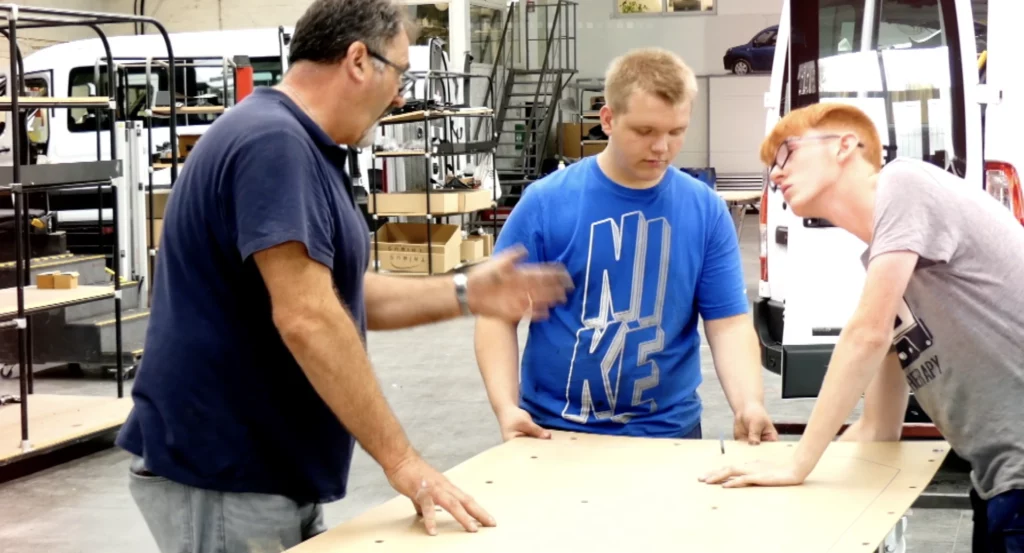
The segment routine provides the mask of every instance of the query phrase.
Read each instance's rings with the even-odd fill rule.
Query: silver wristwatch
[[[468,279],[465,273],[456,273],[453,277],[455,285],[456,297],[459,303],[463,315],[468,316],[472,314],[469,307],[468,298]]]

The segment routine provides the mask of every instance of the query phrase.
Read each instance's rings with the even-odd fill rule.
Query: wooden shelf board
[[[398,150],[396,151],[380,151],[374,152],[374,155],[378,157],[405,157],[426,156],[428,152],[420,150]]]
[[[394,115],[383,118],[380,122],[382,124],[391,124],[413,122],[448,117],[476,117],[492,115],[493,111],[489,108],[480,107],[482,108],[466,108],[451,110],[421,110]]]
[[[586,111],[582,113],[582,117],[585,119],[595,119],[600,117],[600,111]]]
[[[446,472],[447,478],[494,516],[498,525],[470,534],[447,511],[436,512],[438,536],[427,536],[408,498],[398,496],[291,549],[289,553],[376,552],[458,553],[580,550],[594,552],[680,550],[706,553],[815,551],[872,553],[910,508],[934,476],[951,448],[943,441],[873,443],[831,442],[818,465],[802,486],[728,489],[699,482],[698,476],[724,465],[760,460],[779,463],[792,457],[795,441],[765,442],[756,446],[727,441],[721,455],[718,440],[678,440],[554,432],[551,439],[517,438],[484,451]]]
[[[109,107],[111,100],[107,97],[18,97],[19,105],[25,107]],[[12,99],[7,96],[0,96],[0,106],[7,107],[12,107]]]
[[[223,106],[183,106],[176,109],[176,115],[197,114],[217,114],[224,113],[227,109]],[[152,114],[159,115],[169,116],[171,112],[170,107],[156,107],[152,109]]]
[[[30,451],[21,451],[21,405],[16,403],[0,406],[0,465],[5,464],[64,445],[70,445],[75,442],[103,432],[116,429],[125,422],[132,406],[130,397],[121,398],[101,396],[30,394],[28,399]]]
[[[480,211],[490,211],[494,209],[491,207],[483,207],[479,209],[462,211],[443,211],[427,213],[419,212],[382,212],[376,213],[371,210],[370,213],[373,213],[381,217],[433,217],[459,215],[466,215],[479,212]]]
[[[34,285],[24,287],[24,307],[26,312],[34,312],[61,307],[112,296],[114,291],[113,286],[81,285],[72,289],[39,289]],[[16,287],[0,289],[0,318],[10,318],[17,315],[17,302]]]
[[[716,193],[728,203],[734,203],[755,202],[760,200],[762,196],[762,191],[723,190]]]

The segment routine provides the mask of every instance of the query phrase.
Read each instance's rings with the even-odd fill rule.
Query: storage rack
[[[177,128],[175,124],[178,115],[213,114],[223,114],[234,102],[234,98],[229,99],[227,82],[230,68],[232,75],[237,68],[234,60],[225,57],[205,56],[192,56],[191,62],[181,63],[167,62],[150,58],[139,58],[145,68],[146,83],[151,81],[154,64],[161,66],[171,74],[179,67],[209,67],[210,63],[219,61],[224,75],[224,106],[183,106],[178,109],[175,97],[176,91],[174,80],[169,80],[170,103],[168,107],[156,106],[154,97],[147,97],[147,107],[143,116],[147,137],[147,161],[148,168],[147,207],[147,249],[149,256],[149,272],[151,284],[155,282],[155,267],[157,252],[155,225],[156,214],[155,203],[156,188],[153,175],[155,170],[169,168],[171,172],[169,189],[173,188],[179,172],[179,157]],[[170,120],[169,142],[172,148],[170,163],[153,163],[153,122],[154,117],[164,117]]]
[[[571,158],[564,156],[565,142],[571,138],[563,133],[562,140],[563,141],[560,154],[571,161],[577,161],[585,157],[584,152],[585,146],[602,144],[607,145],[608,140],[590,140],[585,138],[584,130],[589,122],[600,122],[600,110],[590,109],[589,103],[584,104],[584,99],[587,94],[599,94],[604,92],[604,78],[592,78],[588,79],[578,79],[573,83],[568,84],[567,88],[575,89],[575,96],[571,102],[575,104],[573,121],[579,125],[579,133],[574,138],[578,143],[580,158]]]
[[[379,234],[381,217],[425,217],[426,238],[427,275],[434,275],[432,223],[436,216],[466,215],[482,209],[434,212],[431,208],[432,185],[431,180],[431,165],[433,160],[477,154],[492,156],[493,187],[490,208],[493,212],[493,239],[497,234],[498,182],[493,157],[498,142],[494,126],[494,111],[487,107],[453,107],[441,106],[437,109],[430,108],[387,116],[379,122],[383,129],[395,125],[422,124],[423,149],[380,151],[374,147],[371,151],[374,160],[379,159],[412,158],[422,158],[424,162],[424,174],[426,181],[424,194],[425,209],[420,213],[408,212],[386,213],[378,209],[378,191],[371,185],[369,209],[374,223],[373,236],[373,263],[375,271],[380,272],[380,261]],[[450,120],[455,118],[466,118],[486,121],[490,136],[489,140],[458,143],[452,141]],[[468,83],[469,79],[488,77],[467,72],[432,70],[424,71],[409,71],[410,75],[423,82],[425,90],[424,96],[428,101],[435,98],[435,80],[458,79]],[[444,121],[443,143],[433,144],[435,136],[432,122]],[[467,85],[464,100],[458,104],[469,105]],[[447,164],[441,162],[441,174],[443,178]],[[463,128],[463,134],[468,134],[469,124]],[[447,192],[433,192],[434,196]]]
[[[118,225],[117,179],[121,177],[121,163],[117,158],[116,117],[110,117],[110,160],[103,160],[98,137],[97,161],[40,165],[22,164],[23,147],[20,131],[23,110],[43,108],[88,108],[117,111],[117,88],[108,78],[106,95],[66,98],[25,96],[23,64],[17,42],[19,29],[78,26],[91,27],[99,36],[105,49],[108,75],[114,75],[114,65],[108,40],[100,27],[107,24],[148,23],[156,26],[167,46],[169,65],[174,68],[174,58],[168,33],[160,23],[149,17],[61,9],[0,4],[0,13],[6,17],[10,59],[9,97],[0,98],[0,109],[11,112],[11,166],[0,168],[0,192],[8,191],[13,198],[16,282],[15,287],[0,290],[0,327],[17,329],[18,338],[20,426],[20,455],[10,453],[8,443],[0,443],[0,465],[22,456],[47,450],[116,428],[124,422],[131,403],[124,395],[124,367],[122,358],[120,252]],[[42,427],[41,447],[33,448],[29,433],[30,419],[29,398],[33,391],[31,326],[30,315],[105,299],[114,299],[116,355],[117,400],[93,402],[101,398],[69,396],[37,396],[47,408],[40,410],[36,420]],[[67,289],[41,290],[31,284],[31,251],[28,195],[53,189],[95,188],[101,196],[105,188],[113,195],[113,284],[109,286],[91,285]],[[0,434],[6,442],[6,425],[0,425]],[[174,107],[172,103],[171,130],[175,127]],[[170,88],[174,88],[173,69],[169,76]],[[101,118],[97,117],[97,130],[99,134]],[[96,93],[101,94],[98,81]],[[0,421],[6,419],[0,411]]]
[[[170,118],[171,106],[156,106],[154,96],[147,96],[146,109],[141,113],[147,135],[147,147],[148,185],[146,192],[148,214],[146,227],[147,231],[148,272],[151,281],[154,274],[157,251],[155,229],[155,195],[157,188],[153,176],[154,170],[171,168],[171,183],[167,188],[174,185],[179,167],[177,155],[166,163],[154,163],[153,132],[152,118]],[[237,69],[235,61],[226,57],[208,56],[191,56],[188,61],[175,60],[174,69],[189,67],[216,67],[222,70],[225,84],[221,98],[222,106],[186,106],[175,108],[175,118],[180,115],[211,114],[223,114],[229,106],[235,104],[235,99],[228,94],[229,76],[233,75]],[[145,68],[145,78],[147,83],[151,82],[153,77],[153,65],[169,71],[170,66],[166,60],[149,57],[114,57],[114,74],[121,90],[127,90],[127,73],[121,70],[133,68]],[[101,62],[106,70],[106,59],[97,59],[94,65],[94,82],[101,83]],[[118,108],[124,113],[128,112],[127,98],[120,96]],[[177,133],[170,135],[170,141],[177,145]],[[97,152],[100,151],[99,140],[100,136],[97,132]],[[170,90],[170,95],[173,100],[175,92]]]

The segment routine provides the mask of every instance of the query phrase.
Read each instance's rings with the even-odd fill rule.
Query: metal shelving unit
[[[154,171],[161,169],[170,169],[170,183],[167,190],[173,189],[180,170],[180,155],[176,123],[177,115],[217,115],[225,113],[235,102],[235,98],[229,98],[227,82],[229,73],[233,76],[237,68],[233,60],[225,57],[205,56],[193,56],[190,63],[169,63],[164,60],[155,60],[151,58],[144,58],[135,65],[145,66],[145,82],[151,82],[154,64],[163,67],[170,75],[179,67],[212,67],[214,63],[222,69],[225,86],[223,88],[223,105],[193,106],[177,106],[173,98],[176,91],[172,80],[170,85],[172,98],[168,106],[155,106],[155,98],[149,96],[143,115],[144,125],[147,135],[147,156],[146,161],[148,166],[147,209],[147,249],[149,256],[149,271],[151,282],[155,282],[155,264],[158,250],[155,224],[156,214],[155,197],[157,189],[154,183]],[[170,123],[169,141],[172,148],[170,162],[162,163],[154,162],[153,118],[167,118]]]
[[[20,457],[75,442],[120,426],[130,409],[130,401],[124,394],[124,366],[122,356],[122,296],[119,258],[121,250],[118,228],[118,181],[122,175],[122,165],[117,156],[116,117],[110,117],[110,160],[102,160],[97,136],[97,162],[38,165],[22,164],[22,153],[28,146],[17,131],[12,131],[12,166],[0,168],[0,194],[8,193],[13,199],[16,286],[0,290],[0,327],[16,329],[18,337],[19,383],[20,396],[12,402],[20,404],[20,452],[12,450],[10,441],[0,442],[0,466]],[[59,289],[40,289],[31,282],[32,253],[30,239],[29,194],[72,188],[93,188],[101,195],[108,190],[113,198],[113,282],[109,285],[88,285]],[[29,403],[33,395],[31,315],[57,309],[65,309],[81,304],[113,298],[115,322],[117,400],[82,396],[37,396],[46,407],[32,412]],[[101,25],[140,22],[155,25],[166,42],[170,67],[174,67],[173,54],[167,31],[153,18],[62,9],[0,4],[0,13],[6,16],[6,37],[9,43],[10,61],[9,97],[0,98],[0,109],[11,112],[11,129],[22,126],[24,111],[42,108],[90,108],[113,111],[117,109],[117,87],[108,79],[105,96],[63,98],[51,97],[27,97],[21,72],[22,60],[17,44],[18,30],[28,28],[86,26],[96,31],[106,47],[106,68],[109,75],[114,75],[114,63]],[[40,447],[34,447],[30,438],[30,422],[38,428]],[[0,407],[0,422],[11,417],[7,407]],[[174,129],[175,107],[171,105],[171,125]],[[174,88],[173,69],[170,73],[170,88]],[[101,130],[97,116],[97,133]]]
[[[423,148],[391,150],[372,149],[372,159],[397,160],[405,158],[422,159],[424,163],[425,188],[422,193],[424,200],[424,209],[419,212],[383,212],[378,209],[378,191],[371,187],[368,209],[374,223],[373,234],[373,249],[374,271],[380,271],[380,251],[378,237],[381,217],[425,217],[426,237],[427,275],[435,274],[432,249],[433,241],[432,227],[435,218],[470,214],[490,209],[494,214],[494,239],[497,233],[498,182],[497,171],[493,168],[497,137],[494,125],[494,110],[488,107],[457,107],[467,105],[470,100],[465,98],[456,105],[433,105],[427,100],[423,109],[396,114],[381,119],[380,124],[383,129],[399,125],[419,125]],[[445,191],[434,190],[431,180],[433,161],[440,160],[440,174],[445,176],[448,159],[464,156],[491,157],[493,185],[491,191],[490,205],[484,208],[445,210],[432,210],[432,197],[449,194]],[[485,76],[453,71],[431,70],[411,73],[424,83],[424,97],[429,100],[438,97],[435,93],[435,80],[456,80],[468,82],[470,78],[485,78]],[[487,139],[464,142],[453,141],[452,119],[464,119],[478,122],[477,131],[482,127],[488,127]],[[468,135],[473,125],[467,124],[461,130],[461,135]],[[435,126],[439,121],[443,127],[443,132],[438,133]],[[414,273],[397,272],[397,274],[418,274]]]

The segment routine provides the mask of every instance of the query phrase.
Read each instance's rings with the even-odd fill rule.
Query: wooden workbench
[[[805,484],[796,487],[727,489],[697,481],[699,475],[726,462],[741,462],[756,458],[783,460],[793,453],[795,442],[776,442],[753,446],[726,442],[724,457],[716,440],[663,440],[556,433],[552,440],[520,438],[484,452],[447,472],[449,479],[476,499],[497,519],[497,526],[468,534],[447,512],[438,512],[438,536],[425,534],[409,499],[400,496],[288,551],[292,553],[513,553],[678,551],[700,553],[774,552],[829,553],[871,552],[878,546],[933,477],[949,449],[945,442],[833,443]]]

